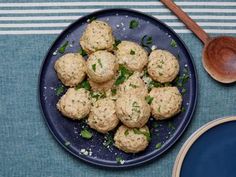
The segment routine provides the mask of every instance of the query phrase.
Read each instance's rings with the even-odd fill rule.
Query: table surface
[[[94,176],[130,176],[143,176],[147,173],[149,177],[159,176],[160,177],[170,177],[175,159],[179,150],[188,137],[197,129],[204,124],[214,119],[225,116],[236,115],[236,84],[223,85],[212,80],[202,67],[201,58],[202,43],[191,33],[157,0],[133,0],[129,1],[119,0],[108,1],[84,0],[72,0],[68,1],[56,0],[51,0],[49,4],[44,0],[22,0],[20,4],[18,0],[0,0],[0,95],[0,176],[24,177],[31,176],[37,177]],[[198,103],[194,117],[187,130],[178,142],[164,155],[150,163],[140,167],[129,169],[117,170],[117,171],[91,166],[75,158],[61,148],[59,144],[53,138],[44,122],[39,106],[37,95],[38,78],[40,66],[47,51],[50,46],[62,29],[72,22],[78,17],[101,8],[108,8],[111,7],[124,7],[133,8],[153,15],[170,25],[180,36],[185,42],[189,48],[193,56],[197,71],[199,80],[199,95]],[[200,0],[194,0],[184,1],[176,0],[175,2],[180,5],[202,26],[213,36],[219,35],[226,32],[229,35],[236,36],[236,4],[235,0],[220,1],[218,0],[208,0],[208,2]]]

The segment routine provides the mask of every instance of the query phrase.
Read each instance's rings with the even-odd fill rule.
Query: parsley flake
[[[116,89],[111,89],[112,96],[116,95],[117,91]]]
[[[65,50],[69,43],[67,40],[58,50],[59,53],[63,54],[65,51]]]
[[[103,67],[103,66],[101,62],[101,59],[98,59],[98,64],[99,64],[102,69]]]
[[[64,86],[62,85],[56,88],[56,94],[57,96],[61,95],[64,91]]]
[[[81,136],[82,137],[86,139],[91,139],[93,135],[93,134],[86,129],[82,130],[80,134]]]
[[[131,49],[130,51],[130,55],[135,55],[135,51]]]
[[[89,84],[88,80],[84,80],[84,81],[76,86],[76,90],[81,89],[79,88],[83,88],[89,91],[91,88],[90,84]]]
[[[124,133],[125,136],[129,135],[129,130],[127,129]]]
[[[175,40],[173,39],[172,39],[170,44],[172,48],[173,47],[176,48],[177,46],[177,44]]]
[[[162,147],[162,143],[157,143],[155,147],[157,148],[155,149],[160,149]]]
[[[119,68],[119,76],[115,82],[116,87],[117,86],[121,84],[130,77],[133,73],[127,69],[124,65],[120,65]]]
[[[132,29],[137,28],[139,26],[139,22],[135,20],[131,20],[130,23],[129,28]]]
[[[119,49],[117,47],[121,42],[121,40],[115,40],[115,43],[113,45],[113,49],[115,50]]]
[[[138,129],[139,128],[134,128],[133,130],[134,134],[144,134],[142,135],[146,136],[147,140],[150,141],[151,141],[150,131],[149,133],[149,131],[143,132]]]
[[[149,95],[145,97],[146,102],[149,104],[151,104],[154,98],[155,97],[152,97]]]
[[[96,64],[93,64],[92,67],[93,71],[96,72]]]
[[[79,54],[83,56],[83,57],[87,55],[87,52],[81,48],[78,50],[78,52]]]

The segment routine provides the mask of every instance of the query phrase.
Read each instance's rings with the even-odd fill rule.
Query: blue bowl
[[[77,20],[61,33],[49,50],[43,62],[39,78],[39,98],[43,114],[46,122],[51,132],[59,143],[69,152],[80,159],[93,164],[105,167],[110,167],[121,168],[139,165],[158,157],[171,147],[177,141],[184,131],[191,120],[195,107],[197,99],[197,82],[195,69],[191,55],[184,43],[174,31],[162,22],[153,17],[134,10],[126,9],[106,9],[92,13]],[[56,50],[67,41],[72,45],[67,47],[65,53],[72,52],[77,52],[80,47],[79,40],[87,24],[87,20],[95,17],[100,20],[107,21],[112,27],[116,38],[120,40],[130,40],[139,43],[144,35],[152,36],[154,44],[160,49],[164,49],[169,51],[179,58],[180,68],[180,75],[183,75],[184,71],[188,70],[190,78],[185,85],[187,91],[183,96],[183,107],[186,109],[169,121],[155,121],[152,117],[148,123],[152,136],[152,140],[146,150],[140,153],[134,154],[128,154],[121,151],[112,146],[108,148],[103,145],[105,136],[92,130],[93,136],[92,140],[84,140],[79,134],[82,128],[87,125],[80,121],[73,121],[62,116],[55,106],[60,97],[55,94],[55,88],[61,85],[54,70],[54,63],[62,54],[58,53],[55,55]],[[136,19],[139,23],[139,27],[135,29],[129,29],[130,21]],[[92,156],[87,156],[81,153],[81,149],[92,150]],[[115,157],[120,157],[125,160],[125,164],[118,164]],[[171,45],[172,40],[176,41],[177,47]],[[163,144],[159,149],[155,148],[158,143]]]

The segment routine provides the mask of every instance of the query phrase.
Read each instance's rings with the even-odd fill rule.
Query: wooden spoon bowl
[[[205,44],[205,46],[203,50],[203,56],[202,60],[204,68],[208,72],[211,77],[220,82],[225,83],[231,83],[236,81],[236,38],[232,37],[225,36],[213,38],[210,38],[208,34],[194,21],[179,7],[171,0],[159,0],[168,7],[186,26]]]
[[[203,51],[203,60],[202,58],[203,65],[207,72],[216,80],[223,83],[231,83],[236,81],[236,38],[225,36],[221,36],[223,37],[217,37],[210,40],[206,43],[204,48]]]

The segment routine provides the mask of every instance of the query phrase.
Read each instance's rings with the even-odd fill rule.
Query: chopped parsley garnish
[[[129,130],[127,129],[124,133],[125,136],[129,135]]]
[[[91,97],[96,99],[97,101],[99,99],[106,98],[106,93],[104,92],[91,92]]]
[[[79,54],[83,56],[83,57],[87,55],[87,52],[81,48],[78,50],[78,52]]]
[[[185,94],[187,90],[184,88],[181,90],[182,95],[183,94]]]
[[[165,87],[172,86],[172,84],[170,83],[162,83],[152,80],[148,85],[148,91],[150,91],[153,87],[157,88],[161,87]]]
[[[161,106],[158,107],[158,111],[160,114],[160,110]]]
[[[137,28],[139,24],[139,22],[135,20],[131,20],[130,23],[129,28],[132,29]]]
[[[96,72],[96,64],[93,64],[92,67],[93,71]]]
[[[175,40],[173,39],[172,38],[170,45],[172,46],[170,47],[175,47],[176,49],[177,45],[177,44]]]
[[[133,88],[137,88],[138,86],[134,84],[130,83],[129,86]]]
[[[130,55],[135,55],[135,51],[131,49],[130,51]]]
[[[64,91],[64,86],[62,85],[56,88],[56,94],[57,96],[61,95]]]
[[[150,141],[151,139],[150,132],[146,131],[148,132],[145,131],[145,132],[140,131],[138,128],[134,128],[133,130],[134,134],[144,134],[142,135],[146,136],[147,140]]]
[[[115,88],[113,89],[111,89],[112,96],[116,95],[117,91]]]
[[[89,84],[88,80],[84,80],[84,81],[76,86],[76,90],[81,89],[79,88],[83,88],[89,91],[91,88],[90,84]]]
[[[151,36],[147,36],[146,43],[147,44],[152,44],[152,37]]]
[[[120,156],[116,157],[116,160],[118,164],[124,164],[124,159],[123,161],[122,157],[118,157]]]
[[[168,124],[168,128],[173,129],[171,130],[175,130],[175,125],[174,127],[173,123],[169,122]]]
[[[186,111],[185,107],[182,107],[181,112],[185,112]]]
[[[92,17],[88,19],[88,23],[90,23],[95,20],[97,19],[97,18],[93,16],[94,17]]]
[[[153,127],[156,128],[158,127],[158,123],[157,122],[153,122]]]
[[[178,76],[174,81],[175,84],[177,84],[177,86],[182,87],[187,83],[190,77],[189,75],[189,71],[185,68],[184,67],[183,74],[182,76]]]
[[[86,129],[82,130],[80,134],[81,136],[82,137],[86,139],[91,139],[93,135],[93,134]]]
[[[155,149],[160,149],[162,147],[162,143],[157,143],[155,147],[157,148]]]
[[[141,40],[141,46],[148,48],[150,50],[152,49],[147,45],[152,44],[152,37],[147,35],[144,35]]]
[[[119,49],[117,47],[121,42],[121,40],[115,40],[115,43],[113,45],[113,49],[115,50]]]
[[[63,54],[65,51],[65,50],[69,43],[67,40],[58,50],[59,53]]]
[[[119,76],[115,82],[116,87],[117,86],[121,84],[133,74],[132,72],[127,69],[124,65],[120,65],[119,68]]]
[[[98,63],[102,69],[103,66],[101,62],[101,59],[98,59]]]
[[[105,141],[104,139],[103,145],[107,147],[113,145],[114,141],[112,134],[108,133],[104,136]]]
[[[152,97],[149,95],[145,97],[146,102],[149,104],[151,104],[154,98],[155,97]]]

